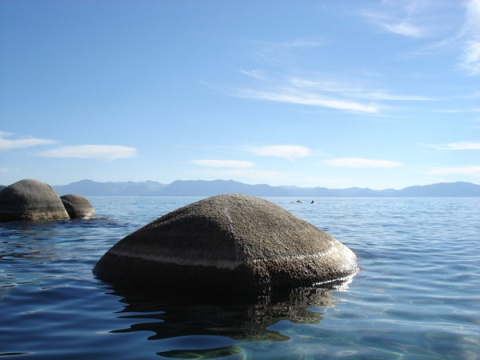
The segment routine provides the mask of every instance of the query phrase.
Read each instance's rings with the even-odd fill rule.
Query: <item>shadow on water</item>
[[[150,297],[145,295],[128,293],[117,288],[111,295],[121,296],[125,307],[118,314],[119,318],[132,320],[130,327],[111,331],[113,333],[123,333],[145,331],[152,333],[147,339],[165,342],[169,350],[156,353],[161,356],[176,358],[215,358],[234,355],[241,352],[238,342],[263,341],[275,342],[288,341],[290,337],[269,328],[280,321],[285,320],[299,324],[318,324],[322,319],[323,309],[332,307],[337,299],[332,294],[333,290],[345,290],[352,279],[340,283],[331,284],[327,287],[316,287],[289,289],[266,296],[258,296],[245,298],[209,296],[196,294],[172,295]]]

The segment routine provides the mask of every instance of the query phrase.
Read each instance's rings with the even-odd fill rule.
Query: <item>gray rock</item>
[[[95,211],[93,207],[89,201],[84,197],[80,195],[72,194],[68,194],[60,197],[61,200],[67,212],[71,219],[89,219],[95,217]]]
[[[310,286],[320,283],[333,281],[347,277],[357,272],[356,256],[352,251],[328,234],[314,226],[296,217],[279,206],[265,200],[245,195],[220,195],[196,202],[165,215],[124,238],[104,254],[92,271],[100,278],[119,286],[137,288],[154,292],[161,292],[168,289],[225,293],[264,292],[279,288]]]
[[[59,196],[51,186],[38,180],[26,179],[17,182],[7,187],[0,191],[0,221],[41,221],[70,219],[66,211]]]

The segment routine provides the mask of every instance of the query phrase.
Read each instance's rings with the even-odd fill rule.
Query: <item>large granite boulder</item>
[[[84,197],[80,195],[74,194],[68,194],[60,197],[61,200],[67,212],[71,219],[92,219],[95,215],[95,211],[93,207],[89,201]]]
[[[5,188],[0,191],[0,221],[34,221],[57,220],[69,219],[70,218],[59,196],[51,186],[38,180],[26,179],[17,182]]]
[[[202,200],[171,212],[154,221],[126,237],[107,251],[92,270],[99,278],[119,286],[159,292],[169,289],[192,291],[224,293],[254,293],[289,287],[310,286],[320,283],[333,281],[347,277],[357,272],[356,256],[352,251],[328,234],[314,226],[296,217],[282,208],[266,200],[244,195],[221,195]]]

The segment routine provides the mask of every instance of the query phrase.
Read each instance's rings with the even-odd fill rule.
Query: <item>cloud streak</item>
[[[373,159],[357,158],[339,158],[325,161],[328,165],[336,167],[359,168],[394,168],[403,166],[403,164],[399,162],[394,161]]]
[[[314,94],[304,93],[292,93],[288,91],[266,92],[254,90],[243,90],[238,93],[238,96],[246,98],[293,104],[327,108],[339,110],[355,111],[359,112],[374,113],[378,111],[378,107],[372,104],[362,104],[358,102],[335,99]]]
[[[428,33],[425,28],[421,27],[419,19],[427,2],[415,0],[396,2],[398,1],[384,2],[384,6],[380,10],[376,9],[375,11],[362,11],[361,16],[371,23],[380,28],[394,34],[407,37],[416,38],[421,38],[427,35]]]
[[[261,81],[262,88],[249,88],[238,90],[232,94],[237,97],[265,101],[325,108],[344,111],[372,114],[379,112],[381,108],[376,102],[379,101],[436,101],[437,99],[431,97],[405,94],[392,94],[385,90],[371,89],[353,84],[351,81],[343,81],[336,79],[332,79],[327,76],[319,74],[309,78],[295,77],[278,80],[269,78],[266,73],[258,70],[242,71],[243,74],[256,80]]]
[[[450,167],[436,168],[430,171],[429,174],[438,175],[468,175],[473,176],[480,177],[480,166],[466,166],[462,167]]]
[[[435,149],[440,150],[461,151],[459,150],[480,150],[480,142],[470,141],[462,141],[458,142],[455,142],[442,145],[426,145],[428,146]]]
[[[47,145],[55,143],[55,141],[47,139],[43,139],[30,137],[21,139],[16,139],[12,140],[7,138],[13,135],[13,134],[5,132],[0,132],[0,150],[8,150],[26,148],[33,147],[41,145]]]
[[[460,64],[459,65],[470,75],[480,75],[480,41],[472,40],[466,42],[463,52]]]
[[[263,156],[280,157],[285,158],[289,160],[293,160],[300,157],[304,157],[310,155],[310,149],[302,146],[288,145],[270,145],[272,146],[249,147],[247,150],[250,152],[255,154],[259,156]]]
[[[356,84],[352,84],[352,81],[343,81],[326,79],[326,76],[318,76],[323,78],[322,80],[310,79],[306,79],[298,77],[293,77],[288,81],[295,87],[305,91],[309,90],[322,92],[333,93],[346,97],[358,99],[378,101],[434,101],[438,99],[430,97],[416,95],[396,94],[392,94],[387,91],[374,89],[372,90]]]
[[[240,168],[238,169],[250,168],[254,166],[254,163],[248,161],[236,160],[221,160],[207,159],[203,159],[201,160],[195,160],[191,162],[195,164],[202,166],[220,168]]]
[[[466,37],[459,65],[462,68],[470,75],[480,75],[480,0],[471,0],[467,2],[466,13],[466,19],[463,27],[460,32],[461,36]]]
[[[78,146],[68,146],[60,147],[44,151],[37,155],[44,157],[61,158],[95,159],[100,160],[114,160],[118,159],[131,158],[136,156],[136,148],[118,145],[80,145]]]
[[[449,34],[439,39],[441,31],[445,31],[445,19],[439,17],[442,12],[440,8],[444,7],[446,11],[452,11],[447,6],[452,5],[447,2],[409,0],[405,1],[384,1],[382,7],[373,11],[365,10],[359,15],[376,26],[390,33],[411,38],[437,37],[438,40],[420,50],[415,51],[411,54],[424,55],[448,47],[458,48],[459,54],[456,66],[469,75],[476,76],[480,75],[480,0],[467,0],[459,3],[464,6],[464,12],[459,20],[452,16],[450,23]]]
[[[420,28],[408,22],[402,22],[398,23],[383,23],[382,26],[389,31],[396,34],[405,36],[410,37],[420,38],[424,35],[424,31]]]

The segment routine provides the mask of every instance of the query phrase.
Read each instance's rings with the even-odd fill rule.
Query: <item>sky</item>
[[[30,177],[56,186],[87,179],[101,182],[118,181],[157,181],[166,185],[176,180],[233,180],[245,183],[309,187],[386,189],[446,182],[465,181],[480,184],[480,0],[341,0],[337,1],[167,0],[0,0],[0,184],[7,185]]]

